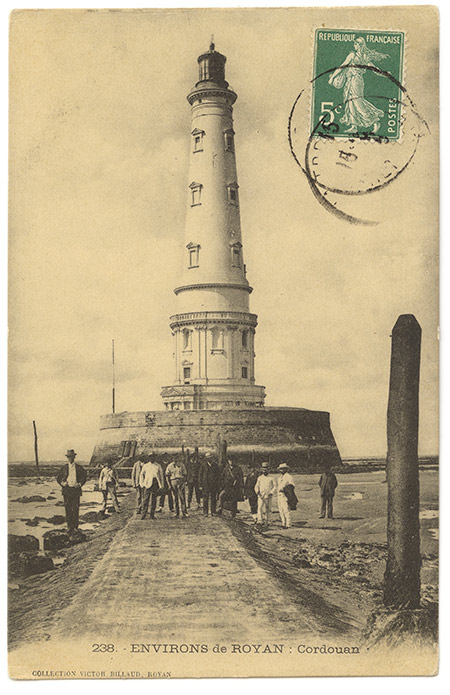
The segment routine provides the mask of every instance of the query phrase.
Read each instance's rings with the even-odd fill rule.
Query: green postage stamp
[[[315,33],[314,64],[311,117],[311,134],[326,134],[333,137],[360,137],[375,136],[383,139],[398,140],[401,132],[402,84],[403,80],[404,32],[336,29],[317,29]]]

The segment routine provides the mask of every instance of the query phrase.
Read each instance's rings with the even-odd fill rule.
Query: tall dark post
[[[115,364],[114,345],[114,340],[112,340],[112,413],[115,414]]]
[[[39,463],[38,452],[38,441],[36,425],[35,420],[33,420],[34,440],[35,461],[36,463],[37,475],[40,475]]]
[[[388,557],[384,580],[384,606],[397,609],[407,608],[412,609],[420,608],[420,563],[418,439],[420,350],[421,346],[421,328],[414,316],[406,314],[399,317],[392,331],[392,341],[389,397],[387,417],[387,445],[388,519],[387,535],[388,547]]]

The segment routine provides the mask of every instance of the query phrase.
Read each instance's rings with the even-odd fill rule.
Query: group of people
[[[131,481],[137,496],[136,515],[144,519],[148,516],[155,520],[156,514],[162,512],[167,496],[169,509],[176,517],[187,517],[195,496],[198,509],[202,509],[205,516],[218,516],[227,508],[233,519],[237,513],[238,502],[248,500],[254,523],[266,528],[269,524],[273,496],[277,497],[278,507],[282,528],[291,527],[291,511],[296,509],[297,505],[294,482],[287,463],[278,465],[278,475],[276,479],[269,475],[269,462],[263,462],[260,467],[254,467],[245,478],[241,468],[232,458],[228,458],[224,465],[220,466],[210,450],[200,457],[197,450],[192,456],[188,454],[159,464],[155,455],[137,457],[132,468]],[[68,462],[58,471],[57,480],[62,489],[69,535],[78,528],[78,523],[81,489],[87,478],[86,470],[75,462],[76,453],[72,449],[67,451]],[[117,496],[118,476],[111,463],[107,462],[100,471],[99,488],[103,497],[102,512],[106,512],[109,496],[116,512],[121,512]],[[333,500],[337,483],[336,475],[326,467],[319,480],[322,502],[320,518],[333,518]]]
[[[241,468],[232,458],[228,458],[224,466],[220,467],[212,452],[207,452],[200,458],[198,452],[192,456],[186,455],[183,460],[158,463],[155,455],[138,458],[134,463],[132,473],[132,482],[137,494],[136,514],[145,519],[148,513],[152,520],[162,510],[167,496],[169,509],[176,517],[187,517],[195,494],[197,509],[202,509],[205,516],[220,516],[226,508],[233,518],[237,515],[238,502],[248,501],[254,523],[267,528],[269,524],[273,497],[277,498],[279,512],[282,528],[291,527],[291,512],[297,508],[297,500],[293,478],[286,463],[278,465],[278,475],[276,479],[269,475],[270,467],[269,462],[263,462],[260,467],[254,467],[245,478]],[[333,518],[333,500],[337,483],[336,475],[328,468],[322,474],[319,481],[322,503],[320,518]]]
[[[237,513],[237,502],[242,500],[243,478],[241,470],[230,458],[222,471],[211,452],[207,452],[201,460],[197,453],[190,457],[186,455],[183,459],[175,459],[170,462],[166,461],[158,463],[155,455],[140,457],[134,462],[131,479],[137,494],[136,514],[145,519],[148,513],[151,519],[155,518],[155,513],[162,512],[167,496],[169,509],[176,517],[187,517],[195,495],[197,509],[202,509],[205,516],[221,514],[227,502],[233,517]]]

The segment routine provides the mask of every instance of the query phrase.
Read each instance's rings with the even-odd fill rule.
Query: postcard
[[[9,477],[8,500],[9,667],[11,678],[24,680],[395,675],[435,675],[438,667],[438,364],[439,16],[433,6],[107,10],[16,10],[10,16],[9,343]]]

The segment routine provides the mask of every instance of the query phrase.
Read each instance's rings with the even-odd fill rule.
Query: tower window
[[[224,131],[225,149],[227,151],[234,152],[234,131],[231,129],[227,129],[229,130]]]
[[[192,331],[188,330],[189,329],[184,329],[183,332],[183,350],[191,350],[192,348]]]
[[[242,331],[241,342],[243,350],[248,348],[248,332],[247,330],[244,330]]]
[[[192,182],[189,187],[191,190],[191,206],[200,205],[201,203],[201,198],[202,184],[194,182]]]
[[[196,152],[203,151],[203,137],[205,133],[204,131],[197,129],[196,129],[192,131],[193,143],[193,152]]]
[[[244,365],[241,369],[241,374],[243,379],[247,379],[248,377],[248,368],[245,366]]]
[[[194,268],[199,266],[199,255],[200,245],[192,242],[187,245],[188,255],[189,268]]]
[[[233,183],[228,185],[228,199],[230,203],[234,205],[238,205],[238,185],[237,183]]]
[[[231,263],[232,267],[241,267],[241,254],[242,244],[239,242],[235,242],[237,243],[231,244]]]
[[[223,352],[224,348],[224,331],[218,327],[214,327],[211,331],[212,341],[212,352]]]
[[[184,367],[183,370],[184,383],[190,383],[191,373],[191,368],[189,367]]]

